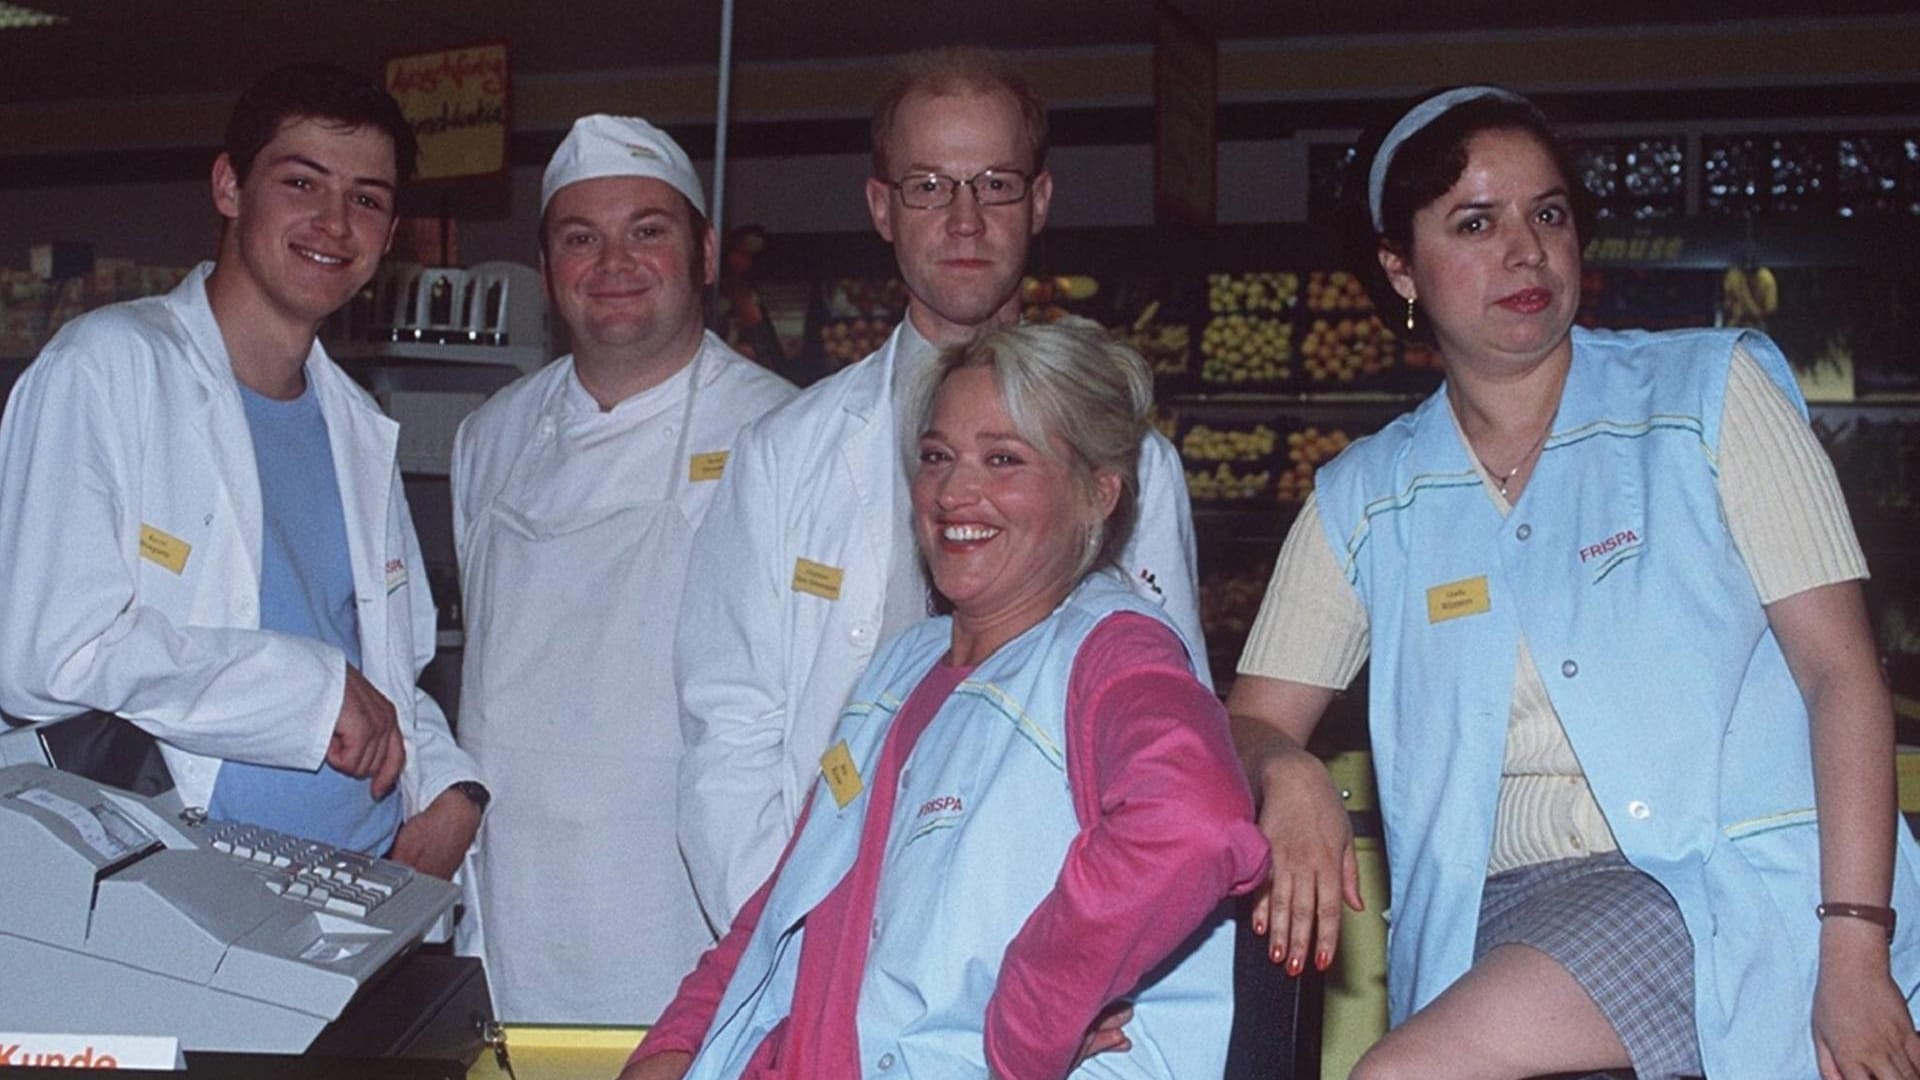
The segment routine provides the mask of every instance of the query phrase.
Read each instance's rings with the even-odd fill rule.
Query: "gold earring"
[[[1406,318],[1405,322],[1406,330],[1410,333],[1415,329],[1415,316],[1414,312],[1415,302],[1413,298],[1408,298],[1407,303]]]

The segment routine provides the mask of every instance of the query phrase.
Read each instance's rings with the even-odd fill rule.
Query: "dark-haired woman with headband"
[[[1370,728],[1392,886],[1388,973],[1392,1031],[1360,1061],[1354,1076],[1506,1077],[1631,1068],[1642,1078],[1920,1077],[1910,999],[1920,985],[1920,887],[1913,838],[1895,813],[1892,716],[1859,586],[1867,567],[1786,360],[1765,336],[1743,331],[1601,332],[1573,327],[1581,290],[1581,191],[1555,136],[1530,102],[1502,89],[1472,86],[1427,98],[1398,121],[1371,158],[1366,216],[1381,297],[1441,353],[1447,383],[1427,401],[1323,467],[1284,548],[1228,703],[1276,865],[1270,893],[1255,915],[1278,963],[1325,968],[1336,944],[1341,901],[1359,907],[1351,830],[1326,770],[1303,748],[1332,696],[1370,659]]]

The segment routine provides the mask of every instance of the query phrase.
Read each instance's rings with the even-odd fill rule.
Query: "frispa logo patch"
[[[1622,564],[1644,554],[1644,540],[1636,529],[1622,529],[1603,539],[1580,548],[1578,553],[1580,562],[1592,575],[1594,584],[1598,584]]]
[[[959,825],[965,813],[963,798],[956,794],[934,796],[922,803],[915,816],[915,824],[906,844],[912,844],[934,833],[954,828]]]

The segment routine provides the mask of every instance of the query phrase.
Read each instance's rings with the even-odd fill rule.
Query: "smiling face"
[[[1011,322],[1018,315],[1017,286],[1024,272],[1030,240],[1045,224],[1051,191],[1051,174],[1033,176],[1028,197],[1016,203],[982,207],[964,184],[948,206],[937,209],[906,208],[889,182],[910,174],[933,172],[964,180],[990,168],[1034,173],[1034,162],[1019,109],[1009,93],[968,91],[935,95],[915,94],[903,101],[895,114],[887,160],[893,176],[868,181],[867,196],[874,227],[895,249],[896,260],[910,295],[909,312],[917,329],[937,346],[963,343],[984,325]]]
[[[953,604],[957,621],[997,646],[1043,619],[1072,590],[1078,579],[1092,528],[1112,511],[1120,484],[1113,474],[1096,474],[1091,484],[1076,481],[1066,446],[1058,440],[1044,451],[1022,438],[1008,413],[991,367],[967,367],[950,372],[935,396],[926,431],[921,436],[911,490],[916,535],[936,587]]]
[[[1468,142],[1468,162],[1452,189],[1414,214],[1412,251],[1404,257],[1383,246],[1379,259],[1397,293],[1419,303],[1449,364],[1529,365],[1568,345],[1568,332],[1579,305],[1580,249],[1567,183],[1547,149],[1530,133],[1510,130],[1481,131]]]
[[[621,354],[644,360],[664,357],[679,361],[696,349],[703,327],[701,290],[714,280],[715,248],[711,229],[696,226],[688,200],[667,183],[650,177],[589,178],[557,190],[547,208],[543,247],[543,269],[553,308],[570,331],[576,358],[595,360]]]
[[[213,178],[215,208],[228,220],[216,273],[223,289],[244,295],[248,309],[310,335],[323,319],[341,307],[372,277],[391,240],[395,221],[396,173],[392,138],[373,126],[346,128],[313,118],[297,117],[287,120],[255,157],[243,182],[224,153],[215,162]]]

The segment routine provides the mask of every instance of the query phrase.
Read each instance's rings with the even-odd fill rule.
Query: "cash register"
[[[295,1053],[324,1047],[353,1055],[404,1052],[402,1045],[373,1045],[335,1019],[350,1007],[370,1014],[369,1026],[394,1029],[397,1012],[447,1013],[441,1020],[469,1033],[474,1052],[490,1018],[483,979],[467,960],[470,987],[457,993],[393,975],[420,939],[456,904],[455,886],[394,863],[254,826],[211,820],[167,797],[137,795],[40,764],[0,767],[0,995],[0,1027],[18,1031],[177,1036],[183,1049]]]

